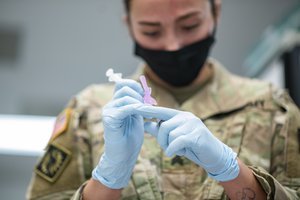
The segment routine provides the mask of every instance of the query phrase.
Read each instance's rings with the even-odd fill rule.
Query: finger
[[[174,155],[178,152],[180,154],[182,154],[185,150],[186,152],[186,148],[189,147],[189,135],[183,135],[179,137],[178,137],[170,143],[166,150],[165,149],[165,154],[170,157]]]
[[[141,102],[143,102],[143,96],[142,96],[137,92],[131,88],[127,86],[125,86],[123,87],[115,93],[113,98],[114,100],[117,99],[127,96],[131,97],[140,101]]]
[[[183,120],[182,121],[181,126],[176,128],[176,129],[170,132],[169,137],[169,144],[170,144],[176,139],[179,137],[186,135],[189,135],[195,132],[197,128],[198,127],[193,126],[188,122],[192,121],[187,118]],[[175,154],[181,156],[185,154],[186,150],[185,148],[180,150],[176,152],[175,153]],[[182,118],[182,116],[180,115],[178,115],[175,117]]]
[[[142,103],[134,99],[129,105],[127,100],[126,99],[126,103],[118,102],[120,103],[118,106],[109,108],[110,109],[104,109],[103,112],[106,116],[109,116],[114,118],[123,119],[128,116],[133,115],[139,115],[136,113],[136,109],[140,107]],[[126,98],[130,98],[128,97],[123,97]],[[134,102],[135,101],[137,102]]]
[[[174,110],[176,109],[167,108],[156,106],[151,106],[144,104],[143,104],[137,108],[135,112],[137,113],[135,114],[139,114],[141,115],[145,118],[146,118],[150,119],[155,118],[166,121],[170,119],[182,111]]]
[[[134,115],[135,114],[134,111],[140,104],[142,104],[141,102],[131,97],[126,96],[128,97],[123,97],[119,99],[111,101],[103,108],[102,115],[104,117],[110,117],[115,118],[122,119],[130,115]]]
[[[116,108],[132,104],[143,104],[140,101],[132,97],[128,96],[125,96],[118,99],[114,100],[113,100],[106,106],[111,107],[112,107]]]
[[[187,134],[181,130],[183,129],[178,128],[170,132],[168,139],[168,144],[170,144],[177,138],[181,136]]]
[[[175,155],[181,156],[185,156],[186,152],[186,148],[180,150],[176,152],[175,151]]]
[[[145,132],[146,132],[155,137],[156,139],[158,134],[159,128],[159,126],[157,122],[145,122],[144,125]]]
[[[123,108],[123,109],[131,113],[129,113],[130,115],[135,114],[143,116],[145,118],[150,119],[155,118],[166,121],[167,120],[168,120],[177,114],[181,112],[182,111],[180,111],[173,109],[155,106],[151,106],[138,102],[140,103],[135,103],[135,105],[133,106],[129,106],[129,108]],[[121,100],[116,100],[116,102],[115,101],[110,103],[109,107],[114,106],[117,104],[116,106],[121,107],[119,106],[124,106],[124,102],[123,105],[121,101],[120,103],[115,103],[119,101]],[[129,97],[124,97],[121,99],[126,98],[131,98]]]
[[[138,92],[142,97],[144,93],[144,92],[142,87],[140,83],[134,80],[130,79],[123,79],[119,81],[118,81],[115,86],[115,92],[126,86],[131,88],[135,91]]]
[[[168,147],[169,143],[169,141],[170,133],[174,131],[181,125],[182,121],[182,120],[175,116],[169,120],[162,122],[159,128],[159,131],[157,136],[157,140],[160,145],[163,149],[166,149]]]

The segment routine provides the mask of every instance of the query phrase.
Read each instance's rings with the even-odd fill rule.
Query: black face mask
[[[171,85],[179,87],[186,86],[193,82],[198,75],[209,55],[210,49],[213,44],[215,40],[214,33],[213,34],[204,39],[175,51],[153,50],[148,49],[144,48],[135,41],[135,54],[145,60],[145,61],[154,72],[162,79]]]

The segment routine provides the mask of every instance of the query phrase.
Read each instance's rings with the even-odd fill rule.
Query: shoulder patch
[[[50,144],[48,147],[47,151],[44,155],[43,157],[37,165],[35,169],[35,172],[40,176],[48,181],[52,183],[56,181],[57,179],[61,174],[67,165],[70,160],[71,156],[71,152],[64,148],[56,144]]]
[[[53,131],[49,142],[51,142],[55,139],[60,135],[66,131],[68,127],[71,115],[71,109],[69,108],[67,108],[61,112],[57,117],[55,123]]]

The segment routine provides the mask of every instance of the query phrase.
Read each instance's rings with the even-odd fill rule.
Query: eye
[[[191,31],[199,27],[200,23],[196,23],[196,24],[186,26],[182,26],[182,30],[187,31]]]
[[[153,31],[151,32],[143,32],[143,36],[144,35],[148,37],[157,37],[161,34],[160,33],[159,31]]]

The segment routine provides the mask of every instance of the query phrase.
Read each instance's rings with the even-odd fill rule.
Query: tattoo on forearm
[[[236,194],[236,196],[238,200],[255,200],[256,198],[256,193],[250,188],[243,188],[242,191],[238,191]]]

